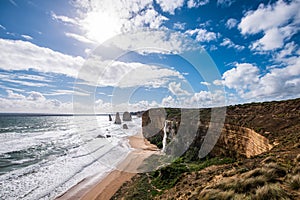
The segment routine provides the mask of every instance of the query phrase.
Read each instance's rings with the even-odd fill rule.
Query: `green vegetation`
[[[182,174],[189,173],[200,170],[213,165],[219,165],[226,164],[234,162],[234,160],[230,158],[212,158],[201,161],[202,160],[196,161],[198,162],[185,163],[183,158],[181,157],[176,159],[169,165],[161,168],[153,172],[145,173],[146,174],[141,174],[137,181],[134,181],[133,187],[130,187],[132,191],[128,192],[128,195],[124,199],[152,199],[156,196],[161,194],[165,191],[175,186],[177,182],[181,180]]]

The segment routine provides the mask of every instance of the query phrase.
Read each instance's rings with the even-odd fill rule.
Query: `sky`
[[[104,113],[127,110],[132,111],[144,110],[153,107],[208,107],[255,102],[300,98],[300,21],[300,0],[287,1],[279,0],[258,1],[228,0],[57,0],[0,0],[0,112],[51,113]]]

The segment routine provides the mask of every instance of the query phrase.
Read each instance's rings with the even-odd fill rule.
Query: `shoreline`
[[[120,162],[116,168],[102,177],[100,181],[95,182],[89,185],[83,185],[93,178],[88,178],[84,179],[61,195],[55,198],[57,200],[75,199],[90,200],[94,200],[99,199],[103,200],[111,198],[125,182],[129,181],[134,175],[138,173],[138,168],[143,162],[147,158],[151,155],[160,152],[158,148],[143,137],[141,132],[134,135],[128,137],[129,143],[133,151],[130,152],[122,162]]]

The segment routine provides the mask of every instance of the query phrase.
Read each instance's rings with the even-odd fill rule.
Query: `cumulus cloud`
[[[188,30],[187,29],[186,34],[193,36],[194,35],[196,36],[196,40],[200,42],[207,42],[212,41],[217,39],[217,34],[213,32],[208,31],[205,29],[198,28],[193,30]]]
[[[216,91],[202,91],[192,94],[194,95],[190,98],[185,100],[184,103],[185,107],[211,107],[222,106],[226,105],[225,99],[225,95],[224,91],[219,90],[215,90]]]
[[[262,32],[264,34],[262,38],[253,43],[252,48],[259,50],[274,50],[284,46],[284,41],[288,39],[293,35],[299,31],[300,16],[299,11],[300,1],[293,1],[288,3],[282,0],[280,0],[275,3],[267,5],[260,4],[257,10],[253,10],[246,12],[239,25],[238,26],[240,30],[243,35],[250,34],[256,34]]]
[[[262,100],[276,99],[295,98],[299,97],[300,91],[300,71],[299,64],[300,66],[300,61],[299,57],[293,57],[290,61],[286,67],[277,67],[271,68],[266,74],[261,74],[259,68],[251,64],[247,63],[236,64],[236,67],[229,70],[224,73],[221,80],[213,82],[216,84],[220,83],[220,82],[229,88],[237,91],[241,98],[245,100],[264,101]]]
[[[188,0],[187,4],[188,8],[197,8],[201,6],[203,6],[209,3],[209,0]]]
[[[161,104],[161,106],[166,107],[180,107],[180,106],[172,96],[168,96],[168,97],[163,98]]]
[[[221,44],[219,45],[223,46],[227,46],[229,48],[234,48],[238,50],[243,50],[245,47],[241,45],[238,45],[234,43],[228,38],[224,38]]]
[[[23,99],[26,97],[24,95],[17,93],[16,93],[11,90],[6,90],[7,94],[7,98],[12,99]]]
[[[165,12],[167,12],[171,14],[174,14],[175,10],[181,8],[183,6],[184,2],[184,0],[156,0],[156,2],[160,5],[161,9]]]
[[[232,29],[232,28],[236,27],[236,26],[238,22],[236,19],[232,18],[231,18],[227,20],[226,24],[225,24],[228,29]]]
[[[168,88],[171,92],[173,94],[179,96],[185,95],[189,95],[189,92],[181,88],[181,83],[177,83],[176,85],[176,82],[171,82],[170,84],[169,82]]]
[[[241,92],[248,89],[253,85],[257,83],[258,83],[259,77],[258,79],[259,71],[258,67],[248,63],[237,63],[235,67],[227,71],[222,75],[223,83],[226,86],[231,89],[235,89],[239,92]]]
[[[72,103],[64,103],[56,99],[46,99],[43,94],[40,93],[35,91],[31,91],[27,96],[14,92],[10,90],[7,90],[7,97],[5,98],[0,98],[0,111],[3,112],[14,112],[47,113],[72,113]]]
[[[28,100],[33,101],[45,101],[46,99],[41,93],[33,91],[32,90],[29,94],[29,96],[27,98]]]

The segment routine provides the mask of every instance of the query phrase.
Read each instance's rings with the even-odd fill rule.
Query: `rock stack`
[[[132,119],[132,117],[130,113],[126,111],[126,112],[123,113],[123,121],[131,121]]]
[[[116,114],[115,120],[115,124],[121,124],[121,121],[120,116],[118,111]]]
[[[112,118],[110,114],[109,115],[109,121],[112,121]]]

